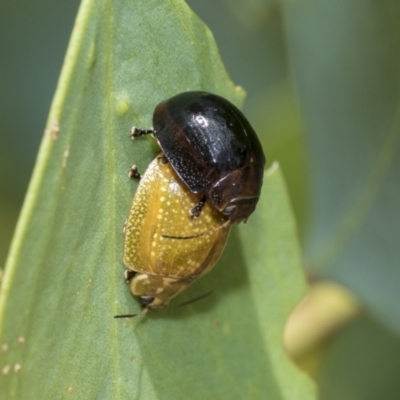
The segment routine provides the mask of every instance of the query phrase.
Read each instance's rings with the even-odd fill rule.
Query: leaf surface
[[[131,320],[115,320],[114,315],[139,311],[139,307],[123,280],[122,248],[123,244],[122,226],[127,215],[136,184],[128,179],[127,171],[133,163],[143,172],[157,151],[151,138],[143,138],[132,143],[129,138],[130,126],[150,127],[153,108],[158,102],[185,90],[205,90],[220,94],[240,106],[243,93],[229,81],[211,34],[182,1],[87,1],[82,2],[50,114],[48,125],[9,257],[0,300],[0,336],[1,352],[0,399],[188,399],[314,399],[312,384],[291,363],[282,348],[281,338],[284,319],[305,292],[295,226],[283,179],[276,164],[266,175],[262,198],[257,210],[247,224],[234,228],[227,249],[215,270],[180,296],[178,303],[214,289],[214,296],[186,307],[169,309]]]

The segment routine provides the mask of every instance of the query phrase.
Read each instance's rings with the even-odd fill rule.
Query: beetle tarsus
[[[200,200],[195,207],[190,210],[190,214],[191,218],[198,218],[206,202],[206,196],[203,196]]]
[[[154,129],[153,128],[149,129],[141,129],[134,127],[133,126],[130,136],[132,140],[133,140],[138,137],[145,135],[152,134],[154,133]]]
[[[141,174],[139,173],[136,165],[133,165],[130,169],[128,173],[128,176],[133,179],[140,180],[141,178]]]

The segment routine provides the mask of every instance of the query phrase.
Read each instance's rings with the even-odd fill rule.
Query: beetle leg
[[[124,274],[124,279],[126,283],[129,283],[133,278],[136,274],[136,272],[132,270],[126,270]]]
[[[203,208],[206,202],[206,197],[204,194],[203,196],[194,208],[193,208],[189,211],[191,218],[198,218],[200,215],[201,211]]]
[[[133,127],[131,131],[131,132],[130,136],[133,141],[136,137],[137,137],[149,134],[153,134],[154,133],[154,129],[153,128],[149,129],[141,129],[134,127]]]
[[[140,180],[141,178],[141,174],[139,173],[136,165],[133,165],[130,169],[128,173],[128,176],[133,179]]]

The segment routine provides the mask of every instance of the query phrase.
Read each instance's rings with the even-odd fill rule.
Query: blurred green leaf
[[[325,359],[320,368],[318,379],[320,386],[320,400],[374,400],[378,399],[395,400],[400,399],[400,382],[398,378],[398,372],[400,368],[400,342],[399,338],[380,324],[370,318],[361,316],[350,324],[333,339],[326,352]]]
[[[0,59],[0,266],[3,268],[18,216],[31,175],[47,116],[49,106],[58,77],[78,5],[80,0],[40,0],[33,2],[29,0],[1,0],[0,5],[0,54],[4,55]]]
[[[291,83],[283,79],[280,83],[270,88],[256,98],[252,100],[249,109],[249,115],[262,139],[262,143],[268,160],[278,160],[284,174],[300,234],[301,240],[305,237],[309,214],[309,191],[310,187],[307,161],[308,161],[302,121]]]
[[[281,335],[285,318],[305,291],[294,222],[282,177],[276,165],[266,174],[263,195],[256,213],[247,224],[234,229],[225,253],[216,270],[193,286],[179,300],[184,301],[213,288],[214,296],[186,307],[151,313],[148,317],[128,320],[113,320],[114,315],[139,310],[123,281],[122,248],[122,226],[127,214],[135,186],[127,177],[127,170],[134,162],[142,172],[155,154],[150,138],[131,142],[128,134],[132,125],[150,127],[152,111],[158,102],[178,92],[197,89],[219,93],[239,105],[243,94],[232,85],[223,67],[211,34],[182,1],[87,1],[82,3],[51,110],[48,125],[9,257],[0,300],[0,340],[1,350],[0,399],[53,399],[57,398],[98,399],[184,399],[226,398],[314,399],[313,386],[292,364],[282,348]]]
[[[292,64],[311,149],[310,168],[312,179],[312,210],[311,231],[306,261],[312,271],[334,279],[348,286],[390,327],[400,333],[400,277],[399,260],[400,216],[399,209],[400,190],[398,175],[400,168],[400,116],[399,112],[400,64],[400,26],[398,22],[400,14],[400,3],[390,0],[378,1],[368,0],[322,2],[314,0],[304,0],[295,2],[286,1],[286,20]]]

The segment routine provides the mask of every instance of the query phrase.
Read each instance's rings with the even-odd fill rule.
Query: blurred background
[[[297,0],[191,0],[187,3],[211,29],[219,46],[222,58],[234,82],[247,91],[244,111],[262,138],[269,163],[278,159],[284,172],[297,220],[305,267],[311,286],[310,296],[296,311],[288,325],[285,337],[287,347],[297,362],[317,380],[322,400],[400,399],[400,144],[400,3],[395,0]],[[55,0],[1,0],[0,8],[0,266],[4,265],[12,234],[31,174],[79,2]]]

